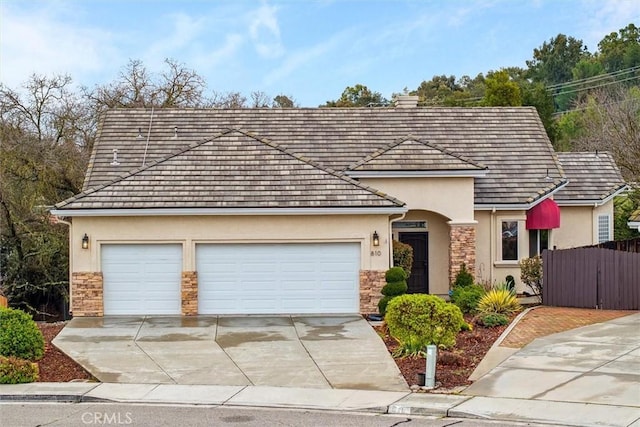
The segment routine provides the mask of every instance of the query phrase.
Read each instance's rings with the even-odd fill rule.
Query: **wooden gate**
[[[619,251],[608,249],[590,247],[548,251],[543,252],[543,304],[553,306],[610,309],[635,310],[640,309],[640,253]]]

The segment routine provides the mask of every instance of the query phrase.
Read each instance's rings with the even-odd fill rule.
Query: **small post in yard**
[[[437,345],[427,345],[426,350],[426,361],[425,382],[424,386],[427,388],[434,388],[435,386],[436,363],[437,359]]]

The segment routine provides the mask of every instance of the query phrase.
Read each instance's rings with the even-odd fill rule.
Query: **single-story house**
[[[76,316],[135,314],[173,314],[376,313],[385,271],[392,265],[392,240],[401,240],[414,248],[414,266],[409,282],[410,291],[445,295],[462,262],[483,282],[501,282],[510,274],[520,283],[518,261],[548,248],[591,244],[612,237],[613,197],[626,188],[619,171],[608,153],[555,153],[534,108],[419,108],[410,96],[394,107],[378,108],[206,109],[111,109],[103,115],[81,193],[56,205],[51,213],[70,222],[70,279],[71,311]]]

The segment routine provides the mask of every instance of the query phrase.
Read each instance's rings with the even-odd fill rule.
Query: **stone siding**
[[[72,302],[71,311],[73,316],[80,317],[84,316],[89,317],[100,317],[104,315],[103,298],[103,276],[101,272],[74,272],[72,275],[72,282],[71,286]]]
[[[181,311],[183,316],[192,316],[198,314],[198,287],[197,272],[193,271],[182,271],[181,290]]]
[[[450,234],[449,259],[450,259],[449,268],[449,275],[450,283],[454,282],[456,275],[459,271],[462,263],[465,263],[468,271],[475,277],[476,249],[476,230],[475,226],[463,226],[451,225]]]
[[[386,284],[385,279],[385,271],[367,270],[360,270],[360,312],[363,314],[378,313],[378,301],[382,298],[381,289]]]

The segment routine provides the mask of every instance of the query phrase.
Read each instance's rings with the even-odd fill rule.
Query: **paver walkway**
[[[541,306],[529,311],[515,326],[500,344],[501,347],[517,348],[521,348],[532,342],[534,339],[580,327],[608,321],[624,316],[627,316],[638,312],[626,310],[604,310],[558,307]]]

